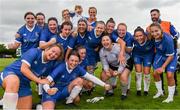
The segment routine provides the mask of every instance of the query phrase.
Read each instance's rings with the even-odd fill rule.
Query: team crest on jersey
[[[38,32],[35,32],[35,36],[39,37],[39,36]]]
[[[24,33],[23,36],[26,36],[28,34]]]
[[[150,48],[151,47],[146,47],[146,50],[149,50]]]
[[[162,44],[157,47],[161,50],[162,50]]]
[[[88,38],[89,39],[91,40],[92,39],[89,35]]]
[[[61,78],[64,78],[65,76],[66,75],[62,75]]]
[[[37,64],[37,61],[34,61],[34,64]]]

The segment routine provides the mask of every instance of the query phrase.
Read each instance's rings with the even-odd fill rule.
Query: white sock
[[[141,90],[141,85],[142,77],[142,73],[140,73],[136,72],[136,87],[138,91]]]
[[[126,96],[127,95],[126,92],[127,94],[128,84],[127,83],[121,82],[121,85],[122,95]]]
[[[0,99],[0,105],[3,105],[3,99]]]
[[[82,88],[81,86],[75,86],[72,90],[68,98],[67,99],[66,104],[72,103],[75,98],[77,97],[80,92]]]
[[[42,95],[43,91],[43,85],[42,84],[38,84],[38,95]]]
[[[17,103],[18,99],[18,93],[11,93],[5,92],[3,96],[3,109],[6,110],[16,110]]]
[[[131,74],[129,74],[128,79],[128,89],[130,89],[131,83]]]
[[[168,93],[168,98],[172,98],[173,99],[174,94],[175,90],[175,86],[168,86],[168,90],[169,94]]]
[[[109,80],[110,84],[114,86],[117,84],[117,78],[115,77],[111,77]]]
[[[150,74],[144,74],[144,91],[149,91],[150,81]]]
[[[155,81],[155,85],[158,91],[158,92],[163,93],[162,88],[162,81],[161,80],[156,82]]]

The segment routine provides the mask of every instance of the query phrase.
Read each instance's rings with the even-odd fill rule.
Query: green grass
[[[160,102],[167,98],[167,85],[165,86],[166,88],[166,95],[163,97],[158,99],[154,99],[152,98],[153,96],[156,92],[156,87],[155,89],[153,78],[151,78],[151,84],[149,94],[150,92],[149,96],[139,96],[141,97],[136,96],[135,78],[134,71],[130,74],[132,74],[131,89],[130,94],[129,94],[127,99],[123,101],[120,100],[121,91],[120,90],[119,82],[118,81],[118,86],[115,90],[115,95],[111,97],[105,97],[105,99],[104,100],[94,104],[86,102],[86,99],[95,97],[99,96],[103,96],[104,90],[102,87],[98,86],[96,86],[95,90],[91,96],[85,95],[84,93],[81,97],[81,100],[79,104],[76,106],[75,107],[69,106],[64,105],[64,101],[60,101],[56,104],[58,109],[180,109],[180,105],[179,107],[180,101],[180,93],[179,96],[174,96],[174,102],[168,104]],[[4,67],[11,63],[11,62],[16,59],[0,59],[0,71],[2,71]],[[33,93],[33,102],[35,103],[39,101],[39,99],[36,92],[35,91],[35,85],[36,84],[32,83]],[[100,65],[98,70],[96,70],[96,76],[100,77],[99,76],[101,70],[101,66]],[[2,88],[1,90],[0,88],[0,96],[2,96],[3,92]],[[180,79],[180,74],[178,74],[178,79]],[[180,81],[177,83],[180,84]],[[178,89],[180,88],[179,86]],[[164,76],[165,78],[165,75]]]

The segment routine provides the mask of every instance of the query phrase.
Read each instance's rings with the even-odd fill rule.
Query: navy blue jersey
[[[133,52],[131,52],[135,55],[139,55],[143,56],[141,55],[152,54],[153,56],[154,52],[154,42],[151,40],[146,40],[143,44],[139,44],[135,39],[134,42]]]
[[[22,62],[23,62],[30,66],[31,71],[37,76],[46,76],[53,70],[54,66],[54,64],[57,62],[55,61],[44,62],[43,57],[42,57],[44,53],[41,49],[35,48],[33,48],[29,50],[22,55],[22,57],[11,64],[4,69],[6,71],[11,71],[18,75],[19,76],[23,77],[25,80],[29,80],[28,78],[23,75],[23,73],[21,73],[21,66]]]
[[[158,54],[162,56],[162,57],[166,57],[174,55],[175,53],[174,47],[173,38],[166,33],[163,33],[163,37],[162,40],[158,41],[156,41],[154,42],[156,49],[156,54]]]
[[[41,28],[39,26],[35,25],[32,29],[33,30],[29,30],[26,26],[25,24],[24,26],[23,26],[18,30],[17,34],[21,35],[19,36],[21,37],[17,37],[15,40],[20,43],[21,43],[21,52],[22,54],[28,50],[32,48],[35,48],[39,46],[39,42],[40,38]]]
[[[80,63],[79,65],[83,68],[86,69],[89,63],[87,58],[85,57]]]
[[[74,36],[72,40],[74,40],[70,42],[73,42],[74,47],[77,45],[83,45],[84,46],[89,35],[89,33],[87,31],[84,36],[81,36],[78,32],[78,34],[75,38]]]
[[[93,50],[99,46],[101,45],[101,40],[102,36],[96,36],[95,31],[94,29],[90,32],[89,32],[88,36],[89,35],[86,41],[85,46],[88,50],[89,49]]]
[[[71,36],[71,35],[66,38],[65,38],[60,35],[54,35],[53,37],[57,38],[56,39],[56,43],[60,44],[60,46],[61,44],[64,50],[65,53],[69,47],[70,48],[73,49],[74,44],[72,43],[74,42],[70,42],[73,40],[70,40],[74,38]]]
[[[133,42],[134,40],[132,35],[130,34],[132,33],[126,32],[126,34],[123,38],[124,42],[125,41],[127,49],[128,48],[132,48],[133,46]],[[117,42],[120,37],[118,37],[118,35],[117,30],[116,30],[112,33],[111,38],[114,42]]]
[[[48,42],[52,37],[52,36],[57,34],[58,33],[53,33],[48,29],[50,28],[44,28],[41,33],[40,40],[41,41]]]
[[[49,75],[53,80],[55,82],[55,86],[59,88],[62,88],[69,85],[70,83],[71,82],[78,77],[83,76],[86,74],[86,71],[81,67],[79,65],[72,70],[69,70],[68,67],[67,62],[66,64],[65,62],[61,64],[54,69],[52,73],[49,74]]]

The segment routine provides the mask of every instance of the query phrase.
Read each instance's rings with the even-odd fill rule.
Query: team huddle
[[[21,57],[5,68],[0,74],[0,84],[5,90],[2,101],[3,105],[3,109],[10,109],[14,110],[19,109],[32,109],[32,97],[33,99],[30,83],[32,81],[42,86],[41,101],[43,109],[54,109],[57,101],[60,100],[66,100],[66,104],[78,103],[80,99],[79,95],[85,92],[90,94],[97,85],[104,87],[106,96],[113,96],[114,90],[117,86],[117,79],[120,79],[121,94],[121,100],[128,100],[127,96],[130,89],[131,77],[131,72],[134,66],[136,79],[136,89],[138,97],[142,95],[141,91],[142,75],[143,73],[144,89],[143,95],[148,97],[150,84],[150,75],[151,65],[153,68],[153,75],[157,92],[153,97],[154,99],[164,95],[164,88],[163,73],[166,72],[168,87],[168,97],[161,102],[167,103],[172,102],[175,94],[177,94],[177,79],[176,75],[177,57],[177,39],[179,38],[179,34],[171,23],[160,19],[160,12],[157,8],[150,11],[152,22],[145,30],[139,26],[131,33],[127,31],[127,25],[124,23],[119,23],[115,30],[115,22],[112,17],[105,23],[102,21],[98,21],[96,17],[97,11],[96,7],[89,7],[88,14],[89,12],[89,17],[84,17],[82,14],[83,9],[80,5],[76,5],[73,13],[66,9],[62,11],[62,23],[59,24],[57,18],[51,16],[45,24],[45,15],[40,12],[35,15],[33,12],[27,12],[24,16],[25,24],[18,30],[15,36],[15,42],[8,45],[9,49],[14,49],[21,48]],[[103,69],[101,74],[99,79],[94,74],[98,62],[101,62]]]

